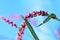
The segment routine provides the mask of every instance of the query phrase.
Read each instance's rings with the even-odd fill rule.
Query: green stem
[[[36,34],[32,27],[28,21],[29,20],[24,19],[25,22],[30,31],[33,36],[35,40],[39,40],[39,39]],[[22,18],[24,18],[23,15]]]

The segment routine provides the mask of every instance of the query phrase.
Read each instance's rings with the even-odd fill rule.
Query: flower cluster
[[[41,15],[44,16],[48,15],[48,13],[44,11],[40,11],[42,10],[38,11],[32,11],[34,12],[30,13],[29,14],[24,16],[24,19],[33,18],[33,17]]]
[[[45,16],[49,14],[48,13],[44,11],[40,11],[42,10],[38,11],[34,11],[30,13],[29,14],[24,16],[24,19],[32,18],[38,16],[43,15],[41,16]],[[26,26],[26,23],[24,22],[22,22],[21,26],[18,30],[16,40],[22,40],[21,37],[22,39],[22,35]],[[0,19],[1,17],[3,21],[4,19],[4,21],[12,26],[15,26],[13,27],[18,28],[16,24],[15,24],[11,21],[5,18],[0,16]]]
[[[26,26],[25,22],[22,22],[21,27],[18,29],[17,36],[16,40],[21,40],[23,32]],[[3,21],[4,20],[6,23],[11,24],[9,25],[16,27],[14,28],[18,28],[16,24],[15,24],[9,20],[3,17],[1,17]]]
[[[26,26],[25,22],[22,22],[21,27],[18,31],[17,34],[16,40],[22,40],[21,37],[22,39],[22,35],[24,30]]]
[[[15,27],[16,29],[17,27],[17,25],[13,23],[13,22],[3,17],[1,17],[3,21],[4,20],[6,23],[10,24],[10,25]]]

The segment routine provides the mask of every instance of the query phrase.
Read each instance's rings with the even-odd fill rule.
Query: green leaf
[[[24,19],[23,15],[22,17],[24,20],[26,24],[29,29],[35,40],[39,40],[39,39],[36,34],[32,27],[28,21],[29,20]]]
[[[42,25],[47,22],[52,18],[57,20],[60,21],[60,19],[58,19],[54,13],[52,13],[49,15],[48,16],[43,22],[44,23],[39,24],[37,27],[41,26]]]
[[[51,18],[52,18],[56,20],[60,21],[60,19],[58,19],[54,13],[51,13]]]
[[[43,21],[44,22],[40,24],[36,27],[38,27],[49,21],[51,19],[51,15],[50,15]]]

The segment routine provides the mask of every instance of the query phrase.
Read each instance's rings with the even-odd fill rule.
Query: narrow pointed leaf
[[[56,20],[60,21],[60,19],[56,18],[55,20]]]
[[[60,21],[60,19],[58,19],[54,13],[49,14],[51,15],[47,15],[49,16],[43,21],[44,22],[37,26],[37,27],[42,25],[47,22],[52,18],[57,20]]]
[[[39,39],[36,34],[32,27],[28,21],[29,20],[24,19],[23,15],[22,17],[24,20],[26,24],[29,29],[35,40],[39,40]]]
[[[42,25],[47,22],[51,19],[51,15],[50,15],[42,22],[44,23],[39,24],[37,27]]]

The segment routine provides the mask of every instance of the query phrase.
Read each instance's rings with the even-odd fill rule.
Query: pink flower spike
[[[15,24],[12,25],[16,28],[17,28],[17,25]]]
[[[18,36],[17,35],[16,40],[21,40],[21,38],[22,37]]]
[[[31,12],[30,14],[30,18],[33,18],[33,14]]]
[[[30,17],[31,19],[31,14],[30,13],[27,15],[29,19]]]
[[[33,11],[32,14],[33,17],[37,14]]]
[[[28,18],[27,14],[25,17],[24,15],[24,19],[27,19]]]
[[[26,25],[24,21],[21,25],[24,29]]]
[[[40,11],[36,11],[36,16],[39,16],[41,14]]]
[[[3,17],[2,16],[2,20],[7,21],[7,19]]]
[[[12,26],[14,26],[16,29],[17,27],[18,26],[11,21],[3,17],[2,16],[2,20],[4,20],[4,21]]]
[[[21,40],[23,32],[26,26],[25,22],[22,22],[21,26],[18,31],[17,34],[18,38],[17,36],[16,40]]]
[[[43,11],[41,11],[41,15],[44,16],[45,12]]]

